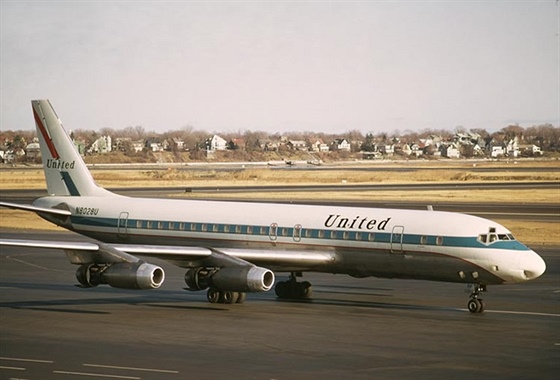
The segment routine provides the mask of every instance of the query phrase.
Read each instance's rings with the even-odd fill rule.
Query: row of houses
[[[502,142],[484,139],[478,134],[470,132],[466,133],[457,133],[452,139],[446,140],[437,135],[433,135],[420,139],[414,143],[402,142],[397,137],[390,140],[376,141],[370,138],[365,141],[352,141],[342,138],[335,139],[328,144],[320,138],[305,140],[292,140],[284,137],[272,140],[257,141],[252,147],[264,151],[284,151],[288,150],[318,153],[341,152],[351,152],[359,154],[365,159],[390,158],[394,156],[417,157],[421,156],[454,158],[469,157],[489,157],[494,158],[505,157],[538,156],[542,155],[541,148],[533,144],[520,144],[518,137]],[[82,141],[74,140],[77,149],[81,155],[88,155],[109,153],[114,150],[139,153],[145,151],[155,152],[174,151],[188,151],[184,140],[177,137],[165,139],[154,138],[135,140],[125,137],[112,138],[108,135],[99,137],[88,146]],[[230,150],[247,150],[247,144],[243,138],[234,138],[229,141],[217,135],[207,138],[203,143],[197,144],[197,149],[206,151],[208,157],[214,157],[216,152]],[[10,163],[25,155],[25,161],[36,161],[40,155],[39,143],[35,140],[24,148],[14,149],[0,149],[0,160],[5,163]]]
[[[331,144],[327,144],[321,139],[307,140],[292,140],[285,138],[281,138],[276,140],[266,140],[258,142],[258,149],[265,151],[278,151],[284,148],[288,150],[308,151],[315,152],[328,152],[334,150],[351,151],[352,147],[351,143],[344,139],[335,139]],[[240,138],[235,138],[229,141],[224,139],[218,135],[215,135],[205,141],[205,148],[210,151],[218,151],[240,149],[246,149],[246,143],[244,139]]]

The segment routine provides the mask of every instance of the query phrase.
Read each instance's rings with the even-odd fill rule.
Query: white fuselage
[[[319,272],[344,273],[359,277],[372,276],[394,278],[409,278],[470,283],[493,284],[525,281],[539,276],[544,270],[544,262],[537,254],[513,238],[510,232],[499,224],[479,217],[448,212],[347,207],[241,202],[132,198],[115,195],[111,196],[54,196],[37,199],[35,206],[68,209],[73,214],[69,217],[41,215],[51,221],[82,234],[109,243],[176,245],[230,249],[233,254],[257,264],[266,264],[272,269],[283,271],[310,270]],[[333,260],[311,268],[276,266],[268,260],[270,256],[259,258],[263,249],[269,252],[298,251],[304,256],[308,253],[323,252],[332,254]],[[192,263],[175,263],[188,268]]]

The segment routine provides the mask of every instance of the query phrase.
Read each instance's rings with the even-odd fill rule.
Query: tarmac
[[[226,305],[207,303],[205,292],[184,291],[184,270],[165,262],[150,260],[166,269],[166,281],[162,288],[152,291],[131,291],[102,286],[91,289],[76,288],[75,269],[61,251],[2,247],[0,254],[0,379],[75,379],[94,378],[117,379],[255,379],[259,380],[310,379],[433,379],[449,377],[456,379],[559,379],[560,372],[560,247],[531,247],[545,258],[547,270],[541,278],[522,284],[489,287],[484,296],[486,311],[482,314],[471,314],[466,309],[468,294],[464,285],[421,281],[367,278],[356,279],[341,275],[305,274],[303,278],[314,285],[314,299],[303,302],[277,301],[273,292],[249,294],[244,304]],[[85,238],[69,233],[23,232],[5,230],[0,232],[2,238],[81,240]]]

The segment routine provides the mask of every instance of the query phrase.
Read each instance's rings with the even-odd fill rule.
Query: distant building
[[[440,148],[441,155],[448,158],[460,158],[460,152],[456,144],[452,143],[453,144],[442,144]]]
[[[108,136],[102,136],[92,143],[92,144],[88,150],[88,153],[92,154],[93,153],[107,153],[112,151],[112,143],[111,136],[106,135]]]
[[[173,150],[181,151],[185,149],[185,142],[184,140],[180,138],[175,137],[171,139],[172,144],[171,145]]]
[[[336,139],[333,143],[334,150],[343,151],[351,151],[351,144],[345,139]]]
[[[29,144],[28,144],[25,149],[26,157],[27,157],[27,161],[34,161],[39,158],[41,157],[40,146],[38,142],[34,142]]]
[[[287,144],[287,145],[290,149],[303,151],[308,150],[307,143],[303,140],[289,140]]]
[[[315,141],[311,143],[311,147],[312,151],[317,152],[327,152],[329,151],[329,147],[328,145],[324,143],[322,139],[316,139],[318,140],[313,140]]]
[[[207,150],[212,151],[222,151],[227,149],[227,141],[219,136],[215,135],[211,138],[206,140],[206,144]]]
[[[494,146],[490,146],[490,156],[493,158],[504,156],[505,152],[503,147],[500,145],[492,145]]]

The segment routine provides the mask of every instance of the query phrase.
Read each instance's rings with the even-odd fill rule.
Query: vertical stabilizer
[[[43,165],[47,184],[47,190],[50,195],[65,196],[98,196],[111,194],[97,185],[79,154],[74,144],[64,129],[49,100],[32,100],[33,113],[40,145]]]

